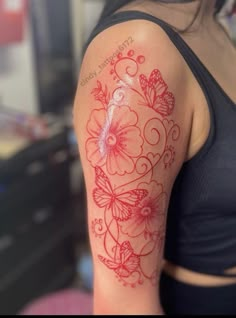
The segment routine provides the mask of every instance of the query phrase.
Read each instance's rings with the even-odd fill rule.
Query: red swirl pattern
[[[158,271],[154,267],[151,272],[146,270],[146,258],[154,253],[161,255],[163,251],[165,230],[167,195],[162,184],[154,179],[156,168],[169,169],[175,161],[176,152],[175,143],[180,139],[180,128],[174,121],[169,119],[175,108],[175,98],[170,91],[159,70],[154,69],[149,77],[140,71],[147,58],[141,55],[136,57],[134,51],[130,50],[125,57],[121,52],[111,64],[112,68],[110,72],[112,79],[116,81],[116,89],[110,92],[108,86],[99,81],[91,93],[99,106],[93,110],[87,124],[88,138],[86,144],[86,150],[87,158],[94,170],[96,186],[93,191],[93,199],[99,210],[99,218],[93,220],[91,226],[94,236],[103,242],[102,246],[103,252],[98,255],[99,261],[112,271],[123,285],[133,287],[142,284],[147,280],[154,285],[158,282]],[[137,107],[130,105],[128,96],[131,92],[137,96]],[[139,109],[145,106],[150,114],[148,119],[142,118]],[[111,176],[120,176],[120,184],[113,184]]]

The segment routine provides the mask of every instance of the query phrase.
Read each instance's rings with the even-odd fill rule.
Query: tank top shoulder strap
[[[121,23],[133,20],[147,20],[152,22],[160,26],[167,35],[171,41],[175,46],[185,60],[187,64],[196,78],[204,93],[207,99],[210,92],[207,91],[206,82],[217,86],[217,82],[197,56],[176,31],[169,24],[162,20],[156,17],[144,12],[138,11],[122,11],[108,17],[100,21],[95,28],[92,33],[87,43],[85,49],[92,41],[98,34],[112,26]]]

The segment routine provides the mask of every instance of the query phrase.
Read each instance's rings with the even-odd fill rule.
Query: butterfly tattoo
[[[132,208],[138,206],[143,199],[148,195],[148,191],[143,189],[136,189],[121,193],[117,193],[113,188],[107,176],[100,167],[96,167],[95,170],[96,177],[95,181],[97,188],[93,192],[93,198],[98,207],[107,209],[111,210],[114,218],[119,221],[123,221],[129,219],[132,213]]]
[[[111,260],[109,260],[100,255],[99,256],[100,261],[110,269],[115,271],[116,274],[120,277],[125,277],[125,278],[129,277],[132,273],[136,271],[140,265],[140,260],[139,256],[135,255],[130,243],[131,242],[125,241],[117,248],[119,249],[117,258],[115,261]]]
[[[167,84],[165,83],[159,70],[155,69],[151,74],[149,78],[149,80],[144,74],[140,75],[140,84],[146,100],[145,106],[147,106],[154,109],[156,112],[160,114],[164,117],[169,116],[173,111],[175,104],[175,99],[172,93],[169,92]]]

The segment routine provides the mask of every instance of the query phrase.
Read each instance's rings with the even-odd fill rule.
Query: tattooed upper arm
[[[147,35],[144,39],[131,22],[131,26],[122,25],[106,31],[96,38],[88,50],[83,63],[75,106],[74,120],[85,177],[88,205],[90,237],[94,260],[95,282],[94,288],[95,300],[95,311],[102,307],[104,312],[117,313],[153,313],[158,307],[157,285],[159,278],[164,245],[166,218],[172,185],[185,158],[191,127],[191,108],[185,107],[185,75],[183,69],[183,62],[163,34],[157,28],[160,40],[157,44],[153,44]],[[124,27],[127,32],[121,32]]]

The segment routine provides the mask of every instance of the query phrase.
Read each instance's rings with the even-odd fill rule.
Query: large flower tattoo
[[[112,106],[107,111],[103,109],[95,110],[92,113],[89,121],[87,127],[88,132],[91,136],[88,140],[86,144],[87,157],[93,167],[99,166],[101,167],[105,165],[109,174],[113,175],[117,174],[122,176],[126,173],[132,173],[134,169],[134,159],[139,157],[142,153],[143,140],[141,136],[141,130],[137,127],[138,119],[138,115],[127,106],[116,107],[118,106]]]
[[[133,208],[131,217],[126,221],[120,223],[121,228],[122,232],[130,237],[137,237],[141,235],[145,236],[150,235],[157,233],[163,224],[165,219],[165,211],[167,198],[166,193],[163,192],[163,186],[154,181],[149,184],[145,183],[141,183],[138,188],[149,190],[149,195],[145,198],[140,206]]]

